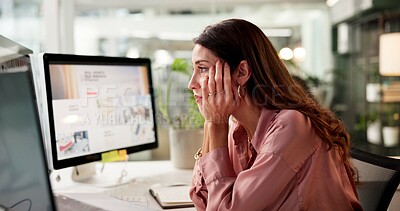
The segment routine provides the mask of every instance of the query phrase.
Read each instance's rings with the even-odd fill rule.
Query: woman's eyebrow
[[[195,62],[196,65],[202,62],[209,63],[211,63],[209,61],[205,60],[199,60]]]

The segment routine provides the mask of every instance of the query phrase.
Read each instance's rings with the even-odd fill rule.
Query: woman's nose
[[[197,74],[193,73],[190,79],[188,84],[188,88],[191,90],[193,90],[200,87],[199,85],[199,81],[198,83],[196,75]]]

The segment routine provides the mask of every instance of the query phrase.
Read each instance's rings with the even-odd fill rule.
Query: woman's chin
[[[196,102],[199,107],[200,107],[201,103],[202,100],[200,99],[196,99]]]
[[[201,104],[201,99],[200,102],[198,102],[196,101],[198,108],[201,114],[203,114]]]

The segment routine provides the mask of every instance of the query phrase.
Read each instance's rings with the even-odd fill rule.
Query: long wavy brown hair
[[[252,75],[245,86],[248,93],[252,97],[254,104],[270,109],[295,109],[309,117],[316,132],[326,144],[329,151],[332,147],[337,148],[344,163],[347,169],[351,171],[352,176],[356,178],[356,173],[349,160],[350,141],[350,137],[342,121],[334,115],[332,111],[318,103],[309,93],[295,83],[287,69],[270,41],[260,28],[250,22],[240,19],[229,19],[207,26],[204,30],[198,37],[194,39],[194,43],[202,46],[213,52],[213,54],[229,64],[231,71],[234,71],[242,60],[246,60],[251,70]]]

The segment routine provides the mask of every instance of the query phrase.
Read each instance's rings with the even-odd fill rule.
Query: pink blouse
[[[237,123],[231,121],[228,140],[228,146],[215,149],[204,155],[196,162],[193,174],[192,185],[190,192],[190,196],[198,210],[244,210],[248,211],[259,210],[336,210],[362,210],[353,187],[354,183],[350,179],[345,167],[341,161],[338,151],[332,148],[328,151],[318,135],[314,131],[308,118],[296,110],[284,110],[280,111],[263,109],[252,142],[248,143],[247,134],[243,127]]]

